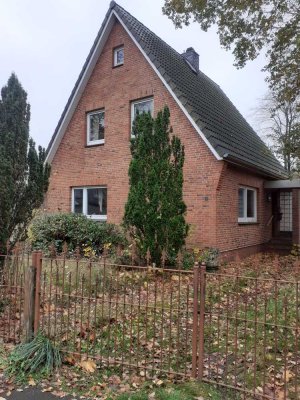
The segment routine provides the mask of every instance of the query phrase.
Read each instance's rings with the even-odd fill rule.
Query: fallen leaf
[[[36,383],[32,377],[30,377],[28,381],[29,386],[36,386]]]
[[[50,392],[54,389],[52,387],[48,387],[44,389],[43,388],[42,392]]]
[[[64,360],[65,362],[71,365],[75,365],[76,363],[75,357],[71,356],[73,355],[69,355],[65,357]]]
[[[286,370],[286,373],[283,373],[283,379],[287,380],[285,381],[288,382],[295,376],[293,372],[289,370]]]
[[[79,364],[80,367],[86,371],[91,373],[95,372],[96,368],[96,364],[93,360],[89,359],[88,360],[82,361]]]

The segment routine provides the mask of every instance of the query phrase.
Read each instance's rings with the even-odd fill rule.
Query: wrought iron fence
[[[257,277],[255,273],[251,276],[243,276],[238,273],[232,274],[206,274],[205,318],[204,339],[205,348],[204,363],[204,380],[239,390],[253,396],[249,398],[290,399],[298,399],[300,395],[299,386],[299,285],[298,281]]]
[[[84,356],[97,359],[104,366],[120,365],[141,370],[147,376],[157,372],[187,376],[191,374],[192,362],[193,315],[193,300],[194,292],[192,272],[179,270],[115,265],[109,264],[105,258],[100,261],[84,260],[63,259],[43,259],[43,271],[41,281],[41,303],[40,326],[55,342],[60,343],[62,351],[69,354],[69,359]]]
[[[23,339],[24,331],[24,284],[25,272],[32,261],[29,256],[25,254],[19,254],[15,256],[0,256],[0,338],[4,341],[18,343]]]
[[[105,256],[98,260],[61,257],[46,258],[35,252],[31,259],[23,256],[6,257],[1,287],[1,323],[0,336],[5,340],[21,341],[22,337],[27,338],[40,329],[58,344],[65,356],[67,362],[75,363],[83,357],[95,359],[103,367],[120,367],[137,371],[146,377],[159,376],[192,377],[239,391],[249,398],[299,399],[299,272],[287,279],[263,277],[256,271],[246,274],[237,269],[234,273],[207,272],[204,265],[195,264],[193,271],[179,269],[116,265],[109,263]],[[28,275],[24,285],[24,274],[26,270]]]

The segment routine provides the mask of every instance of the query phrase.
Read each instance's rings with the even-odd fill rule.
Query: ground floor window
[[[238,212],[239,210],[238,218],[238,222],[244,223],[257,222],[257,190],[253,188],[243,187],[239,187],[238,192]]]
[[[92,219],[99,220],[107,220],[107,187],[81,187],[79,188],[72,188],[72,212],[86,215],[87,216]]]

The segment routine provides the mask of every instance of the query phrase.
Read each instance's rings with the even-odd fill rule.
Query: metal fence
[[[137,371],[144,376],[193,377],[241,392],[245,398],[298,399],[300,394],[299,365],[299,274],[294,274],[290,280],[264,277],[254,271],[247,275],[238,270],[234,273],[207,273],[204,266],[195,265],[192,271],[177,269],[113,265],[104,257],[98,260],[63,257],[43,258],[41,253],[33,253],[32,258],[21,256],[6,257],[1,287],[1,323],[0,338],[17,341],[28,338],[40,329],[59,346],[70,364],[76,364],[82,357],[95,359],[100,366],[125,368],[130,371]],[[24,286],[24,274],[26,270],[26,277]]]
[[[107,263],[105,259],[101,261],[81,260],[64,259],[43,259],[43,271],[41,279],[41,303],[40,326],[55,342],[59,343],[63,351],[69,354],[69,360],[84,356],[98,360],[103,366],[120,365],[143,370],[146,377],[157,372],[184,375],[191,375],[191,355],[193,328],[193,273],[184,271],[115,265]]]
[[[243,276],[237,273],[232,275],[219,273],[206,275],[205,318],[204,340],[205,348],[204,371],[204,380],[212,382],[247,393],[252,394],[252,398],[287,399],[299,399],[300,395],[299,358],[299,281],[276,279],[271,279],[253,276]]]
[[[24,333],[24,282],[25,272],[32,261],[28,255],[23,254],[21,255],[8,257],[0,255],[0,338],[4,341],[18,343],[22,340]]]

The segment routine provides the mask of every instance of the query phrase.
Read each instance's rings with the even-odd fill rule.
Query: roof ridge
[[[110,4],[113,4],[113,8],[116,6],[122,9],[122,11],[126,13],[127,14],[141,25],[142,25],[144,29],[145,29],[155,36],[167,46],[172,50],[176,52],[179,56],[183,58],[182,54],[180,53],[170,45],[163,39],[154,32],[140,21],[134,16],[129,12],[113,0]]]
[[[118,7],[141,25],[142,25],[144,29],[145,29],[157,38],[167,46],[173,51],[177,53],[177,55],[184,59],[183,55],[170,45],[163,39],[150,29],[146,26],[128,11],[123,8],[123,7],[113,0],[110,3],[113,9],[116,5]],[[207,79],[214,85],[218,87],[222,92],[222,93],[231,104],[234,108],[235,107],[239,114],[247,125],[248,125],[256,136],[265,144],[258,134],[256,133],[254,129],[239,110],[236,108],[234,104],[227,95],[219,84],[217,83],[200,69],[199,70],[196,75],[201,74]]]

